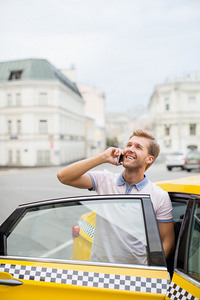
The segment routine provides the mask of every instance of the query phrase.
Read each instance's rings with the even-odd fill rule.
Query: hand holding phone
[[[121,153],[121,155],[117,157],[117,164],[124,162],[123,161],[123,155]]]

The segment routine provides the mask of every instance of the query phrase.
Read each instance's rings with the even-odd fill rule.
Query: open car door
[[[190,197],[185,214],[180,231],[178,238],[175,256],[174,273],[170,284],[167,293],[166,299],[189,299],[196,300],[200,299],[200,197],[195,195]]]
[[[0,299],[12,300],[35,299],[46,299],[50,300],[57,299],[96,299],[127,299],[165,299],[170,280],[166,264],[155,215],[149,195],[140,195],[118,195],[79,197],[73,198],[51,200],[19,206],[9,218],[4,222],[0,228]]]

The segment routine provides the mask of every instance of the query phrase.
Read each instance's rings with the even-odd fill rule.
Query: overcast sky
[[[28,58],[44,58],[48,60],[56,67],[65,69],[74,64],[77,72],[77,81],[97,88],[105,92],[106,98],[106,107],[108,112],[124,112],[139,104],[147,105],[156,84],[164,83],[168,77],[179,77],[195,71],[200,71],[200,0],[58,0],[0,0],[0,61],[4,61]]]

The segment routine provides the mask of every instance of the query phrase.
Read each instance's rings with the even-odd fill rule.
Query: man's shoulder
[[[162,194],[160,195],[169,194],[160,187],[154,183],[149,180],[148,179],[148,183],[145,188],[150,189],[154,192],[157,193]]]

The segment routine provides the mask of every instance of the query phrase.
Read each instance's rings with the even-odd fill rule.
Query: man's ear
[[[147,164],[149,164],[153,163],[154,159],[154,157],[152,156],[148,156],[147,160],[146,161]]]

